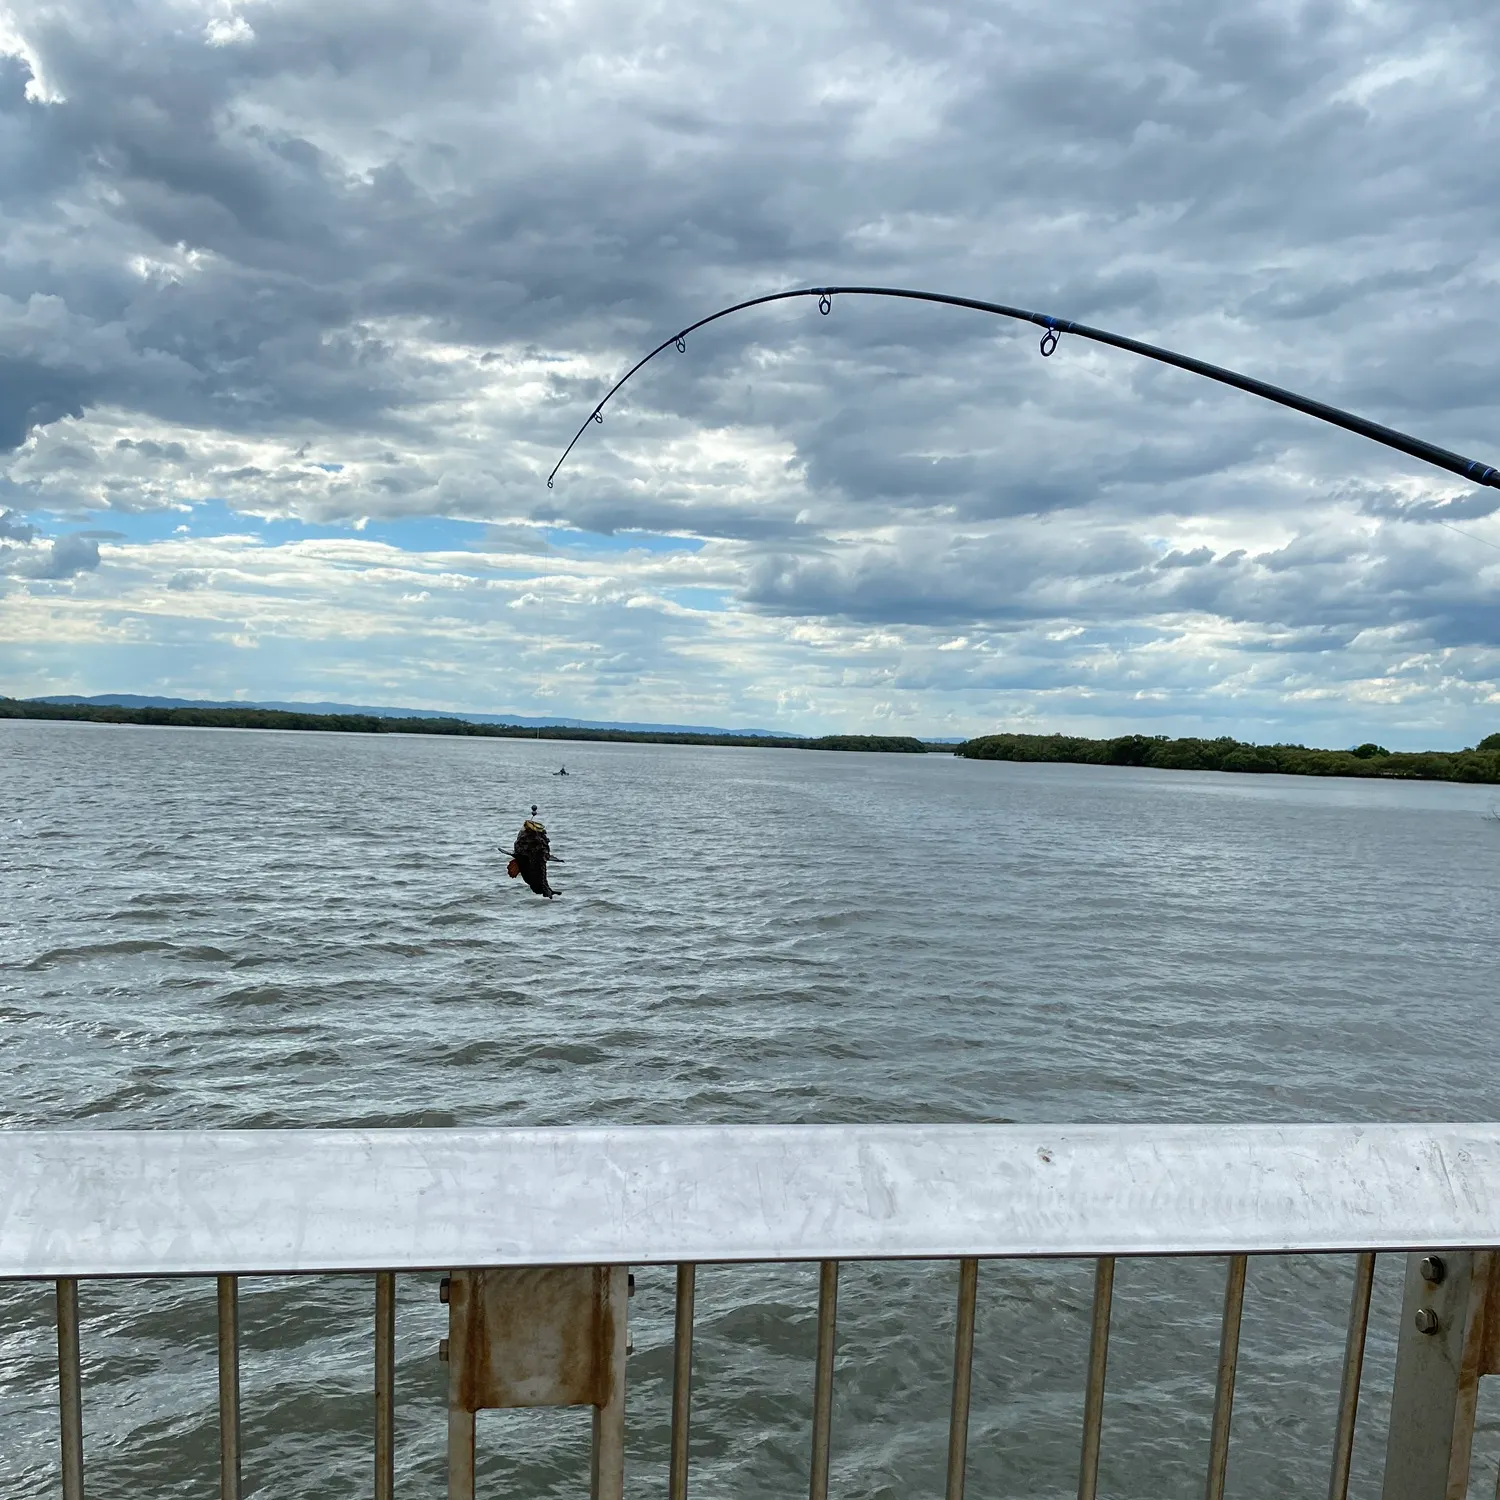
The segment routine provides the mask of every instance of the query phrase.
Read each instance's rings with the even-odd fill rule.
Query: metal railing
[[[1348,1494],[1377,1252],[1407,1251],[1407,1269],[1386,1449],[1383,1500],[1460,1500],[1467,1492],[1479,1379],[1500,1369],[1500,1126],[1020,1126],[1016,1125],[239,1132],[73,1132],[0,1134],[0,1277],[55,1280],[62,1496],[83,1500],[85,1462],[78,1281],[89,1277],[217,1277],[219,1451],[222,1500],[241,1495],[239,1276],[371,1271],[375,1277],[374,1496],[394,1500],[396,1279],[399,1273],[442,1271],[449,1310],[448,1491],[457,1500],[474,1494],[474,1412],[491,1407],[578,1405],[593,1407],[592,1494],[614,1500],[623,1495],[627,1267],[676,1266],[668,1497],[688,1494],[697,1267],[703,1263],[815,1262],[819,1266],[809,1497],[827,1500],[841,1261],[953,1260],[958,1272],[945,1495],[965,1494],[981,1260],[1092,1257],[1095,1267],[1076,1493],[1096,1500],[1117,1258],[1224,1255],[1227,1265],[1204,1496],[1224,1495],[1249,1256],[1295,1252],[1349,1253],[1355,1270],[1335,1421],[1329,1436],[1331,1500]]]

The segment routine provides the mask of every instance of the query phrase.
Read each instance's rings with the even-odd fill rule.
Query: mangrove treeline
[[[399,718],[358,714],[322,714],[254,708],[190,707],[131,707],[95,704],[62,704],[0,697],[0,717],[175,727],[257,729],[382,734],[391,733],[500,738],[684,744],[899,753],[924,753],[928,747],[914,736],[834,735],[812,738],[704,734],[583,728],[566,726],[537,727],[474,723],[453,717]]]
[[[1069,762],[1187,770],[1500,783],[1500,733],[1489,735],[1475,747],[1457,751],[1392,752],[1372,742],[1347,750],[1315,749],[1296,744],[1256,745],[1225,737],[1209,739],[1130,735],[1101,740],[1070,736],[1002,733],[975,738],[958,745],[953,753],[970,759]]]

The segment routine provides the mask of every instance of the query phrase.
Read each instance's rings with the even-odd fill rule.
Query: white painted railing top
[[[1500,1245],[1500,1125],[934,1126],[930,1125],[0,1133],[0,1277],[189,1274],[788,1259],[1175,1254]]]

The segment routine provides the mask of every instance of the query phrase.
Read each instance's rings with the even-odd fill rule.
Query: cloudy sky
[[[803,301],[722,321],[638,375],[547,490],[545,474],[610,380],[670,331],[725,303],[790,286],[842,281],[913,286],[1015,303],[1161,343],[1261,376],[1500,465],[1500,11],[1491,0],[1039,0],[488,3],[484,1],[0,2],[0,691],[316,699],[732,725],[962,734],[998,728],[1211,733],[1334,744],[1458,745],[1500,728],[1500,490],[1481,490],[1300,415],[1073,338],[1043,361],[1035,329],[963,312],[846,297],[827,318]]]

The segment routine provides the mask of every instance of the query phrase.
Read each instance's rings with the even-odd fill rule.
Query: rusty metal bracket
[[[449,1500],[474,1500],[475,1413],[482,1409],[588,1405],[594,1407],[590,1500],[622,1500],[625,1375],[627,1344],[628,1270],[620,1265],[455,1270],[444,1284],[450,1313],[446,1355],[450,1366],[448,1413]]]

